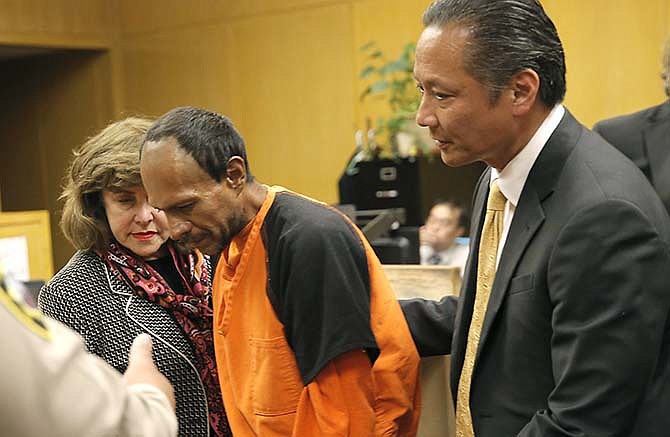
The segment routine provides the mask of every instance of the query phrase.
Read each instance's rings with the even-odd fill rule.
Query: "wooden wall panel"
[[[119,10],[118,8],[120,28],[124,34],[147,34],[169,29],[206,26],[209,24],[221,21],[232,4],[241,3],[246,3],[246,1],[210,0],[144,0],[140,1],[134,0],[118,0]]]
[[[367,98],[362,102],[358,97],[370,81],[358,80],[360,73],[369,62],[365,54],[359,49],[366,43],[374,41],[377,47],[384,52],[386,59],[395,59],[400,55],[402,50],[407,43],[416,43],[423,29],[421,21],[422,13],[432,0],[367,0],[354,3],[354,29],[355,69],[354,74],[356,90],[356,127],[363,130],[366,126],[366,119],[370,118],[374,126],[378,117],[389,115],[390,109],[386,101],[377,97]]]
[[[4,63],[4,85],[0,98],[0,142],[4,146],[0,150],[0,183],[4,211],[16,211],[46,209],[50,211],[54,262],[57,269],[63,266],[74,250],[63,236],[58,226],[62,204],[58,202],[65,170],[73,149],[114,118],[110,82],[110,59],[106,52],[72,52]]]
[[[260,12],[253,14],[240,5],[224,19],[188,24],[199,17],[193,12],[185,21],[162,23],[169,27],[152,31],[122,34],[124,101],[124,112],[158,115],[175,106],[192,105],[209,108],[230,116],[242,133],[249,146],[249,155],[253,172],[264,182],[284,185],[330,202],[337,201],[336,182],[353,148],[354,77],[352,48],[351,7],[348,2],[294,1],[291,5],[283,4],[279,11],[269,3],[257,2]]]
[[[126,34],[143,34],[164,31],[162,30],[188,27],[205,26],[233,19],[247,18],[255,16],[289,12],[309,8],[328,6],[336,4],[348,4],[361,0],[246,0],[242,1],[220,0],[192,0],[187,2],[179,0],[118,0],[121,29]]]
[[[348,5],[336,4],[317,8],[310,8],[283,14],[256,17],[230,23],[230,59],[228,63],[231,82],[231,116],[246,139],[252,171],[263,182],[282,185],[328,202],[337,202],[336,183],[353,149],[353,108],[352,51],[351,10]]]
[[[123,52],[124,112],[152,116],[157,116],[176,106],[193,105],[223,112],[229,112],[228,89],[232,85],[228,79],[228,71],[226,67],[232,59],[225,50],[225,40],[227,36],[222,25],[203,26],[180,28],[144,35],[137,35],[124,39]]]
[[[115,2],[103,0],[0,0],[0,44],[12,44],[57,47],[76,47],[95,48],[108,47],[110,43],[111,24],[110,17],[114,12]]]
[[[3,58],[0,93],[0,187],[4,211],[49,209],[55,266],[62,266],[73,251],[58,229],[60,205],[57,201],[66,164],[70,157],[72,148],[82,143],[85,138],[112,120],[123,104],[116,89],[121,87],[118,51],[114,48],[119,34],[115,14],[118,0],[0,0],[0,46],[6,47],[2,54],[24,53],[24,58]]]
[[[364,127],[367,116],[373,119],[387,110],[384,102],[359,102],[358,97],[363,87],[357,76],[365,62],[358,49],[372,39],[391,56],[396,56],[407,42],[416,40],[422,29],[421,14],[431,0],[250,0],[242,2],[199,0],[191,2],[148,0],[138,3],[131,0],[119,0],[121,13],[124,98],[126,110],[156,115],[176,105],[191,104],[208,107],[228,114],[242,131],[249,145],[252,169],[264,181],[281,184],[330,202],[337,201],[336,186],[337,179],[354,147],[353,136],[356,129]],[[568,69],[567,107],[587,125],[605,117],[631,111],[660,102],[664,97],[659,79],[660,51],[670,20],[669,0],[648,0],[643,7],[635,0],[542,0],[557,25],[565,46]]]
[[[542,1],[556,25],[564,45],[567,67],[567,86],[566,105],[588,127],[600,119],[634,111],[663,102],[665,97],[659,76],[662,63],[662,49],[665,37],[668,32],[668,0],[646,0],[643,8],[639,2],[627,0],[547,0]]]
[[[2,192],[3,210],[21,210],[46,209],[46,194],[42,188],[46,185],[45,176],[44,161],[39,143],[38,117],[34,107],[34,90],[39,86],[38,77],[27,72],[32,68],[32,62],[25,60],[19,60],[11,63],[7,62],[0,64],[1,77],[0,82],[0,159],[0,188]]]
[[[51,213],[51,222],[54,245],[54,259],[58,267],[63,266],[74,250],[62,234],[58,225],[62,204],[58,199],[61,193],[63,177],[71,156],[71,150],[83,143],[87,137],[91,136],[114,119],[111,102],[110,71],[110,60],[107,52],[96,53],[72,55],[68,58],[48,58],[35,68],[39,71],[48,72],[50,79],[40,91],[39,98],[50,103],[46,105],[37,105],[39,139],[44,161],[46,187],[43,188],[47,199],[46,207]]]
[[[347,5],[355,3],[361,0],[283,0],[279,1],[275,0],[248,0],[243,2],[231,2],[226,9],[226,16],[228,19],[233,18],[247,17],[272,14],[277,13],[291,13],[306,9],[326,7],[336,5]]]

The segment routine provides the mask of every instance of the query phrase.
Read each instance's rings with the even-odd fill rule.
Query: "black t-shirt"
[[[327,363],[343,353],[356,349],[365,349],[374,363],[379,351],[370,323],[370,280],[366,253],[362,241],[351,223],[347,221],[335,210],[290,192],[278,192],[265,218],[261,233],[267,252],[268,268],[267,293],[278,318],[284,325],[287,342],[293,350],[304,384],[311,382]]]

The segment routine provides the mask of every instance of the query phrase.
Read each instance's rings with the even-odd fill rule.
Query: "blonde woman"
[[[45,313],[68,325],[85,338],[88,349],[122,372],[126,369],[128,352],[133,339],[142,332],[152,335],[157,366],[174,385],[180,436],[231,436],[222,402],[212,342],[211,277],[211,261],[197,251],[181,253],[169,239],[167,221],[163,213],[149,206],[139,172],[139,148],[151,121],[139,118],[129,118],[110,125],[75,151],[62,196],[64,207],[60,225],[64,234],[78,250],[69,262],[40,292],[39,305]]]

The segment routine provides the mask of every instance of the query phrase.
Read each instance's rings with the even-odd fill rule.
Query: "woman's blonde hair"
[[[139,163],[139,152],[146,133],[152,122],[146,118],[130,117],[109,125],[96,135],[88,139],[81,147],[74,151],[72,160],[67,172],[64,188],[60,198],[64,203],[60,226],[65,236],[77,250],[106,249],[111,237],[111,233],[102,202],[102,190],[121,190],[142,185]]]

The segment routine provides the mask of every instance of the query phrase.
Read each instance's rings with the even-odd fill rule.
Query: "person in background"
[[[618,149],[636,164],[649,180],[665,205],[666,209],[670,212],[670,100],[666,99],[663,103],[642,110],[634,113],[600,121],[594,125],[593,130]],[[662,75],[666,97],[670,97],[670,36],[666,41],[663,59]]]
[[[457,238],[465,236],[469,224],[467,213],[463,207],[452,201],[437,201],[432,207],[424,225],[419,230],[421,264],[428,265],[443,265],[458,266],[462,277],[469,251],[469,245],[458,241]]]
[[[0,345],[0,361],[2,368],[0,375],[0,427],[2,435],[28,437],[105,436],[128,437],[134,436],[153,437],[171,437],[177,435],[177,422],[174,412],[174,393],[169,381],[159,372],[152,360],[151,339],[145,336],[136,337],[130,350],[129,364],[123,376],[98,357],[88,354],[80,337],[61,324],[44,316],[36,309],[29,306],[24,298],[27,292],[19,281],[13,280],[0,264],[0,330],[4,334]]]
[[[165,212],[172,238],[189,251],[198,248],[211,256],[221,254],[214,280],[214,326],[217,363],[230,424],[236,436],[415,436],[419,417],[418,356],[401,311],[380,264],[360,230],[336,209],[279,187],[269,187],[258,182],[250,172],[243,140],[228,118],[201,108],[177,108],[160,117],[147,133],[141,156],[141,173],[151,204]]]
[[[431,4],[422,17],[425,27],[417,43],[414,73],[422,97],[416,118],[419,125],[428,127],[445,164],[457,167],[481,160],[488,164],[475,189],[470,239],[473,252],[466,265],[460,296],[433,301],[414,299],[401,302],[421,356],[451,354],[451,385],[455,402],[457,436],[571,437],[575,436],[664,437],[670,428],[670,268],[670,221],[664,206],[644,176],[631,161],[577,121],[561,103],[566,92],[564,51],[556,28],[537,0],[440,0]]]
[[[157,366],[170,380],[175,389],[180,436],[231,436],[221,397],[215,359],[212,331],[211,288],[211,267],[209,259],[197,251],[180,252],[169,238],[165,215],[148,204],[139,169],[139,149],[151,121],[139,118],[128,118],[108,126],[75,151],[62,196],[64,207],[60,224],[63,232],[78,251],[70,260],[40,291],[38,304],[46,314],[66,324],[84,337],[88,349],[123,373],[128,364],[127,355],[133,339],[140,333],[149,333],[153,338]]]

